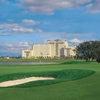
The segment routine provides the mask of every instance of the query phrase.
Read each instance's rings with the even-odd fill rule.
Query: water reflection
[[[36,65],[49,64],[58,64],[54,62],[0,62],[0,65]]]

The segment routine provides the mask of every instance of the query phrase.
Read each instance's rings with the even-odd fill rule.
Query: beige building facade
[[[52,40],[47,40],[45,44],[34,44],[32,45],[32,49],[28,50],[30,49],[22,50],[22,58],[32,58],[45,57],[43,58],[49,57],[53,58],[54,57],[73,57],[77,54],[73,51],[75,50],[75,46],[68,46],[68,42],[67,41],[63,41],[58,39],[57,40],[51,41]]]

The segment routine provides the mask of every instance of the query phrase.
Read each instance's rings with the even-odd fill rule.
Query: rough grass
[[[73,69],[68,69],[66,70],[55,71],[45,72],[40,72],[36,73],[38,72],[30,73],[22,73],[10,74],[2,76],[0,76],[0,82],[10,80],[14,80],[23,78],[35,76],[40,77],[53,77],[56,79],[54,80],[43,80],[32,82],[30,82],[16,86],[12,86],[15,87],[30,87],[37,86],[48,85],[62,82],[66,81],[75,80],[83,78],[87,76],[89,76],[95,73],[95,71],[87,70]]]

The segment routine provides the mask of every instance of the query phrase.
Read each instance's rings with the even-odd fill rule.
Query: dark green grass
[[[0,82],[10,80],[14,80],[23,78],[35,76],[36,77],[53,77],[56,79],[52,80],[44,80],[32,82],[30,82],[16,86],[19,87],[30,87],[37,86],[48,85],[62,82],[67,81],[80,79],[93,74],[96,72],[94,71],[87,70],[73,69],[66,69],[68,70],[55,71],[49,72],[45,72],[31,73],[24,73],[10,74],[2,76],[0,76]]]

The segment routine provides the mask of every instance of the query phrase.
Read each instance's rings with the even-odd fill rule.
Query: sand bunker
[[[0,87],[6,87],[13,86],[25,83],[34,81],[43,80],[54,80],[54,78],[50,77],[30,77],[28,78],[20,79],[16,80],[12,80],[3,82],[0,83]]]

